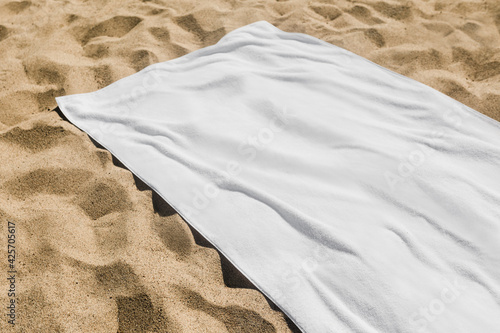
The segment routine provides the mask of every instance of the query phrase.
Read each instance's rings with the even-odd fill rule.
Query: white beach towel
[[[381,67],[361,57],[305,34],[284,32],[262,20],[233,31],[213,45],[174,60],[156,64],[93,93],[58,97],[57,102],[68,119],[99,142],[169,203],[180,215],[219,249],[238,268],[304,331],[313,333],[341,332],[426,332],[500,333],[500,128],[499,123],[422,84]]]

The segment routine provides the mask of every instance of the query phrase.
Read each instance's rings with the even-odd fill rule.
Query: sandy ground
[[[106,151],[95,145],[87,136],[54,112],[56,96],[94,91],[154,63],[169,60],[214,43],[231,30],[259,20],[266,20],[285,31],[307,33],[354,52],[388,68],[429,85],[493,118],[500,120],[500,1],[417,0],[413,1],[255,1],[164,1],[118,1],[34,0],[30,1],[0,1],[0,176],[1,266],[2,276],[7,275],[7,220],[16,224],[16,325],[13,329],[6,321],[9,281],[0,279],[1,332],[289,332],[294,329],[283,315],[256,290],[204,240],[193,232],[169,206],[137,179]]]

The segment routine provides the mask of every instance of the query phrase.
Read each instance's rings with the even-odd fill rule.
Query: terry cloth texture
[[[226,255],[262,292],[275,302],[305,333],[380,332],[492,333],[500,330],[500,128],[499,123],[422,84],[381,67],[361,57],[308,35],[284,32],[262,20],[230,32],[216,44],[170,61],[152,65],[99,91],[57,98],[58,105],[69,120],[103,145],[141,179],[162,196],[181,216]]]

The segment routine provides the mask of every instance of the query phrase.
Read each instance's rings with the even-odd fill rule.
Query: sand
[[[0,176],[1,270],[7,276],[7,221],[16,224],[16,327],[6,321],[9,283],[5,278],[0,279],[1,332],[298,332],[289,320],[201,237],[194,232],[168,205],[107,152],[55,112],[55,96],[94,91],[154,63],[169,60],[217,42],[222,36],[238,27],[260,20],[266,20],[285,31],[306,33],[354,52],[383,66],[424,83],[495,119],[500,120],[500,4],[495,1],[293,1],[160,1],[86,1],[45,0],[43,1],[0,1]]]

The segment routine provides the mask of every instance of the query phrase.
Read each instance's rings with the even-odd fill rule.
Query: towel
[[[305,34],[285,32],[262,20],[227,33],[218,43],[170,61],[155,64],[95,92],[56,98],[67,119],[94,138],[164,199],[290,317],[302,331],[315,333],[340,332],[418,332],[491,333],[500,331],[500,123],[427,86],[393,72],[345,50]]]

